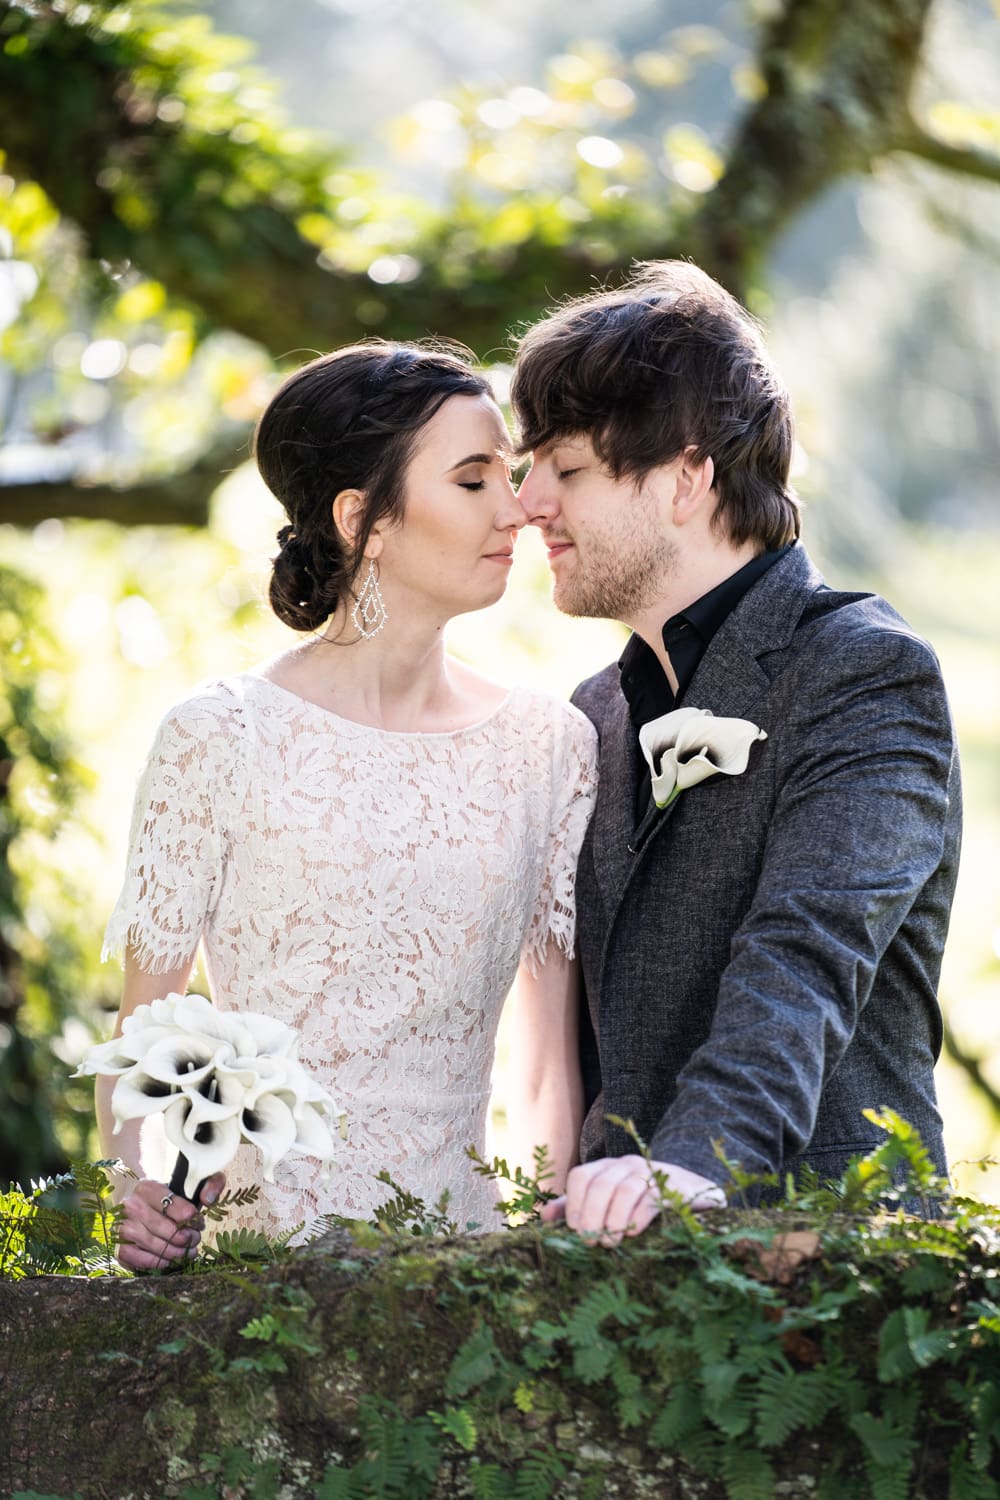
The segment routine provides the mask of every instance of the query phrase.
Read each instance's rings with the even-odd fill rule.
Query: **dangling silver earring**
[[[370,558],[369,569],[356,600],[351,616],[352,623],[363,639],[371,639],[382,630],[388,618],[388,614],[379,586],[375,560]]]

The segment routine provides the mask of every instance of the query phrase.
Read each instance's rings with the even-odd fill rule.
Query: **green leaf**
[[[448,1406],[443,1414],[429,1411],[428,1416],[437,1426],[467,1452],[473,1451],[478,1441],[478,1435],[476,1425],[470,1413],[465,1408]]]
[[[892,1471],[894,1477],[902,1476],[904,1480],[908,1479],[915,1442],[912,1432],[901,1428],[888,1420],[866,1412],[855,1414],[850,1418],[849,1425],[862,1442],[872,1465],[876,1468]]]
[[[879,1336],[878,1375],[880,1382],[889,1383],[906,1378],[915,1369],[915,1363],[910,1347],[908,1332],[902,1309],[895,1309],[884,1322]]]
[[[652,1424],[650,1431],[650,1440],[655,1446],[670,1449],[674,1448],[677,1443],[700,1426],[703,1420],[702,1402],[694,1385],[685,1383],[674,1390]]]
[[[534,1389],[530,1383],[522,1381],[516,1387],[513,1393],[513,1401],[518,1410],[525,1414],[530,1414],[534,1409]]]
[[[956,1342],[953,1334],[948,1329],[930,1329],[930,1311],[924,1307],[907,1306],[903,1309],[907,1336],[911,1354],[916,1365],[921,1368],[926,1368],[955,1350]]]
[[[1000,1387],[994,1380],[982,1383],[972,1396],[971,1406],[972,1428],[972,1458],[976,1467],[984,1470],[990,1465],[993,1453],[1000,1448]]]
[[[315,1500],[359,1500],[364,1492],[363,1483],[357,1479],[352,1470],[332,1465],[327,1468],[315,1494]]]
[[[504,1365],[503,1357],[496,1343],[492,1328],[487,1324],[482,1324],[472,1333],[455,1354],[445,1382],[445,1392],[450,1397],[460,1397],[489,1380]]]
[[[614,1346],[606,1342],[575,1348],[573,1358],[573,1371],[585,1384],[593,1384],[605,1378],[616,1356],[616,1352]]]
[[[949,1466],[950,1489],[949,1500],[996,1500],[997,1486],[995,1481],[984,1468],[973,1461],[965,1442],[961,1440],[952,1453]]]

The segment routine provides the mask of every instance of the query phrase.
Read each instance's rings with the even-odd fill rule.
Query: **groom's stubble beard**
[[[574,565],[565,578],[554,579],[553,600],[560,612],[574,617],[615,619],[625,621],[648,608],[661,593],[664,581],[676,575],[679,568],[680,550],[676,543],[648,524],[648,518],[641,515],[630,517],[627,525],[588,546],[574,545]]]

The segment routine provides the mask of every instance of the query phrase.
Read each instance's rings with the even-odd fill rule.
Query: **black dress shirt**
[[[627,701],[631,720],[636,730],[635,753],[643,761],[638,783],[635,814],[637,826],[648,811],[651,795],[651,775],[638,743],[638,733],[642,725],[671,711],[682,704],[684,694],[712,638],[744,594],[789,548],[762,552],[727,579],[683,610],[670,617],[662,628],[662,639],[678,682],[678,691],[674,693],[657,656],[641,637],[635,634],[631,636],[619,661],[622,691]]]

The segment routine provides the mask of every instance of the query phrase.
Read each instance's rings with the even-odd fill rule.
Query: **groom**
[[[785,1174],[807,1164],[826,1179],[884,1138],[862,1111],[889,1106],[918,1128],[937,1168],[947,1169],[932,1074],[942,1037],[936,989],[957,870],[961,801],[955,737],[936,657],[877,595],[829,589],[799,542],[799,506],[787,479],[794,440],[789,403],[751,317],[717,283],[689,263],[645,265],[624,287],[571,301],[528,331],[520,346],[511,399],[533,464],[519,497],[547,543],[557,606],[570,615],[618,618],[634,632],[619,661],[579,686],[574,697],[600,735],[600,792],[577,878],[578,939],[586,991],[582,1047],[587,1109],[578,1168],[549,1214],[607,1243],[645,1228],[659,1208],[646,1163],[609,1114],[632,1120],[668,1184],[699,1208],[723,1202],[726,1171],[712,1143],[745,1172]],[[648,757],[640,747],[639,729],[682,706],[710,712],[682,728],[693,753],[718,741],[720,718],[745,720],[742,758],[682,789],[664,809],[682,747],[670,753],[678,720],[663,724]]]

